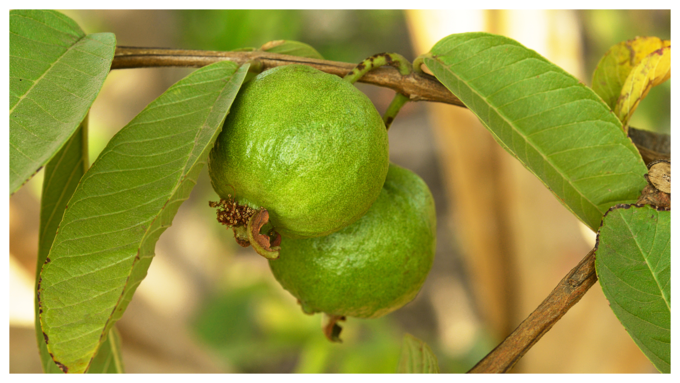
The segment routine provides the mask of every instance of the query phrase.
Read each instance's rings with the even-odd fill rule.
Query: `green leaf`
[[[323,59],[322,55],[311,46],[301,42],[286,40],[275,40],[264,44],[259,50],[275,53],[295,56],[318,59]]]
[[[13,10],[10,14],[10,194],[14,193],[51,158],[68,140],[85,116],[100,90],[109,71],[115,50],[115,37],[112,33],[85,34],[71,19],[55,11]]]
[[[603,214],[614,204],[635,202],[646,183],[643,177],[647,170],[637,150],[622,131],[621,123],[596,94],[573,77],[535,52],[508,38],[486,33],[465,33],[449,36],[438,42],[424,58],[424,63],[449,90],[463,101],[488,129],[496,141],[542,181],[570,211],[595,231],[599,226]]]
[[[633,68],[640,64],[641,61],[651,53],[666,46],[670,46],[670,40],[662,40],[656,37],[637,37],[637,38],[619,43],[611,47],[600,60],[593,74],[592,87],[595,92],[599,95],[612,110],[616,109],[616,105],[623,88],[625,82]]]
[[[115,325],[109,332],[107,338],[100,346],[95,356],[86,373],[124,373],[124,367],[122,359],[121,344],[121,337]]]
[[[439,368],[437,359],[429,346],[421,340],[407,333],[404,336],[402,350],[397,370],[397,373],[439,373]]]
[[[45,170],[41,202],[37,268],[36,269],[36,292],[39,285],[40,271],[47,257],[66,206],[82,176],[86,172],[88,165],[87,116],[63,148],[47,163]],[[39,318],[39,309],[38,300],[36,294],[35,305],[35,327],[41,362],[44,373],[62,373],[54,362],[48,351]]]
[[[134,292],[145,276],[154,254],[155,243],[163,231],[168,227],[182,202],[187,199],[204,164],[248,69],[248,64],[240,67],[231,62],[219,62],[199,69],[174,85],[148,106],[114,137],[81,180],[70,200],[41,274],[39,297],[42,313],[40,317],[43,330],[49,338],[48,347],[54,358],[67,372],[83,372],[88,368],[102,337],[122,315]]]
[[[595,266],[600,283],[614,313],[638,346],[660,372],[670,373],[670,279],[671,275],[670,242],[670,227],[671,215],[670,210],[657,209],[648,205],[619,205],[612,208],[605,216],[598,234]]]
[[[64,147],[46,164],[41,203],[38,257],[36,275],[36,289],[37,291],[41,268],[47,257],[66,206],[83,174],[87,171],[88,163],[88,123],[87,115],[86,117]],[[109,333],[116,333],[110,336],[100,347],[91,367],[88,372],[102,372],[123,373],[122,357],[120,353],[120,340],[117,332],[114,327]],[[62,373],[49,354],[39,319],[39,306],[36,294],[35,307],[35,326],[41,364],[45,373]]]

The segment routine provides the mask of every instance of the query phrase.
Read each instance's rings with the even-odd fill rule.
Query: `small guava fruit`
[[[389,165],[388,139],[384,123],[371,101],[354,86],[338,77],[304,65],[287,65],[268,70],[260,74],[242,88],[234,102],[209,157],[208,167],[213,188],[221,198],[252,209],[266,209],[270,225],[284,238],[306,238],[327,235],[349,225],[361,217],[379,196]]]
[[[348,227],[327,236],[308,239],[283,239],[281,243],[280,258],[268,262],[277,281],[296,298],[306,313],[322,312],[337,319],[347,316],[363,318],[376,318],[396,310],[412,300],[421,288],[432,266],[436,244],[436,219],[433,197],[424,181],[408,170],[390,164],[388,174],[380,195],[365,215]]]

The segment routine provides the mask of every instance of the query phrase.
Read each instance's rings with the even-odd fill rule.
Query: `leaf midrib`
[[[78,39],[60,55],[58,59],[53,62],[42,75],[35,80],[31,86],[23,95],[19,96],[19,100],[16,103],[10,110],[10,117],[13,112],[32,91],[35,87],[50,71],[54,69],[55,65],[61,61],[67,53],[71,51],[80,41],[81,41],[88,36],[86,34]]]
[[[656,274],[651,267],[649,260],[645,255],[645,253],[642,249],[642,247],[639,242],[636,235],[632,231],[632,229],[629,222],[626,218],[624,214],[620,214],[627,227],[632,238],[633,238],[638,250],[645,262],[645,264],[649,270],[659,290],[660,295],[670,314],[670,303],[666,299],[665,295],[663,294],[663,290],[660,284]],[[656,234],[658,229],[658,221],[655,227],[654,242],[656,242],[657,236]],[[657,210],[657,217],[659,216],[659,212]]]
[[[26,14],[18,13],[12,13],[11,16],[24,18],[32,21],[36,23],[44,25],[45,27],[53,30],[59,33],[67,35],[72,35],[65,31],[60,30],[54,27],[49,25],[42,21],[32,17],[28,17]],[[67,17],[59,12],[53,11],[47,11],[46,13],[50,14],[55,17],[65,25],[69,28],[73,27],[66,21]],[[77,36],[78,32],[85,33],[81,30],[79,31],[74,31],[75,35],[73,36]]]

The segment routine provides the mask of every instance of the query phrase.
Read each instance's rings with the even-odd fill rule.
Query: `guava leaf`
[[[66,144],[46,165],[41,202],[39,239],[38,256],[36,275],[36,290],[37,288],[41,269],[47,257],[59,224],[68,201],[71,197],[80,179],[87,169],[88,163],[87,116]],[[87,372],[123,372],[120,352],[120,348],[108,338],[100,347],[91,367]],[[35,328],[41,362],[44,373],[63,373],[54,362],[47,349],[39,318],[39,307],[36,295],[35,308]],[[102,368],[93,368],[97,362]],[[120,340],[117,340],[119,346]]]
[[[619,205],[612,208],[605,216],[598,234],[595,266],[600,283],[614,313],[638,346],[660,372],[670,373],[670,297],[671,288],[670,229],[671,215],[670,210],[657,209],[648,205]]]
[[[402,349],[397,371],[397,373],[439,373],[439,368],[437,359],[435,355],[427,344],[421,340],[407,333],[404,335]]]
[[[621,121],[624,127],[627,127],[630,118],[641,101],[648,93],[651,88],[661,84],[670,78],[670,65],[671,47],[667,46],[659,49],[651,53],[633,68],[625,82],[615,108],[615,112]]]
[[[541,180],[569,210],[594,231],[598,228],[603,214],[612,206],[621,203],[634,203],[646,184],[644,177],[647,169],[638,151],[622,131],[621,122],[593,91],[573,77],[535,52],[506,37],[485,33],[462,33],[448,36],[438,42],[424,58],[424,62],[437,78],[475,114],[491,133],[495,140]]]
[[[29,10],[11,10],[10,15],[10,194],[14,193],[48,161],[68,140],[85,116],[100,90],[109,71],[115,50],[116,40],[112,33],[85,34],[73,20],[55,11]]]
[[[232,62],[218,62],[197,70],[171,87],[114,136],[92,166],[82,178],[69,202],[40,276],[38,293],[41,312],[40,319],[43,330],[49,338],[47,346],[55,361],[66,372],[86,372],[98,348],[102,337],[122,315],[139,283],[143,280],[154,254],[155,243],[163,231],[168,227],[182,202],[187,199],[214,143],[223,122],[248,70],[248,65],[239,66]]]
[[[309,58],[319,59],[323,59],[322,55],[311,46],[301,42],[286,40],[276,40],[263,44],[260,50],[269,52]]]
[[[613,111],[621,94],[624,84],[630,73],[641,61],[651,53],[666,46],[670,46],[670,40],[662,40],[657,37],[637,37],[637,38],[619,43],[611,47],[600,60],[593,74],[592,88],[605,102]]]
[[[66,206],[82,176],[86,171],[88,166],[87,117],[64,146],[59,151],[46,165],[45,170],[41,202],[38,256],[36,272],[36,293],[38,288],[41,269],[47,257]],[[48,351],[39,318],[39,307],[37,295],[35,301],[35,328],[42,368],[45,373],[62,373],[54,362]]]
[[[124,373],[124,367],[122,359],[121,340],[120,335],[115,325],[109,332],[107,338],[100,346],[86,373]]]

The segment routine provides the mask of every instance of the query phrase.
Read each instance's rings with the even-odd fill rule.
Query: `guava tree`
[[[153,260],[155,244],[195,185],[198,174],[210,159],[213,184],[222,200],[213,204],[222,223],[232,228],[239,244],[252,245],[259,254],[274,260],[289,250],[292,261],[309,257],[299,264],[271,266],[283,286],[299,298],[304,311],[327,313],[326,337],[337,341],[343,317],[382,315],[412,300],[431,264],[431,258],[420,266],[409,264],[411,257],[431,257],[434,244],[431,195],[422,180],[388,164],[384,144],[387,129],[407,101],[440,102],[471,109],[500,145],[532,172],[570,212],[599,235],[597,244],[516,330],[469,372],[506,372],[599,280],[615,314],[642,351],[661,372],[670,372],[670,153],[663,145],[669,140],[630,128],[627,122],[650,88],[670,79],[670,41],[647,36],[616,44],[605,54],[594,73],[592,90],[541,56],[509,38],[486,33],[466,33],[447,36],[411,64],[398,54],[377,54],[356,65],[325,60],[310,45],[291,41],[271,41],[260,48],[225,52],[119,47],[112,33],[85,34],[74,21],[55,11],[10,11],[10,196],[44,166],[35,306],[36,335],[45,372],[123,372],[116,326]],[[266,90],[245,101],[247,91],[287,67],[325,76],[336,75],[348,90],[355,81],[388,87],[397,92],[385,115],[363,114],[371,105],[347,112],[340,125],[328,126],[329,112],[309,119],[313,126],[286,136],[285,125],[250,138],[254,124],[238,129],[238,115],[261,115],[247,108],[269,108]],[[87,115],[110,69],[185,65],[200,68],[172,86],[116,134],[91,167],[87,157]],[[387,224],[400,234],[365,254],[365,258],[387,256],[380,264],[398,265],[389,274],[418,272],[416,280],[395,279],[396,286],[406,284],[404,294],[368,313],[359,311],[335,312],[335,307],[347,308],[366,295],[336,294],[345,278],[322,285],[306,278],[305,266],[335,252],[329,241],[345,251],[355,245],[364,250],[382,239]],[[314,170],[284,167],[313,152],[314,141],[333,160],[351,164],[361,154],[369,157],[356,168],[357,177],[368,175],[350,191],[337,190],[352,183],[353,178],[337,183],[337,177],[286,180]],[[405,335],[399,372],[439,372],[435,356],[425,343]],[[372,118],[376,141],[359,150],[357,156],[339,154],[349,140],[365,132],[324,135],[326,131]],[[318,286],[335,292],[329,307],[308,298]],[[263,163],[277,165],[266,169],[251,164],[240,169],[241,162],[264,154],[272,156]],[[329,87],[330,104],[344,105],[349,99]],[[404,259],[384,250],[393,247],[412,248]],[[358,287],[368,278],[352,273],[350,282]],[[285,114],[315,115],[313,106]],[[254,186],[233,181],[260,177]],[[382,298],[380,289],[364,287],[359,291],[375,293]],[[316,164],[327,160],[312,156],[303,162]],[[315,141],[303,135],[309,131],[323,139]],[[332,206],[318,196],[339,200]],[[286,86],[308,80],[294,77]],[[342,272],[349,266],[339,265],[332,270]],[[220,145],[235,149],[220,153]],[[284,145],[288,139],[298,151]],[[330,175],[338,165],[325,168]],[[300,206],[310,207],[298,216]]]

